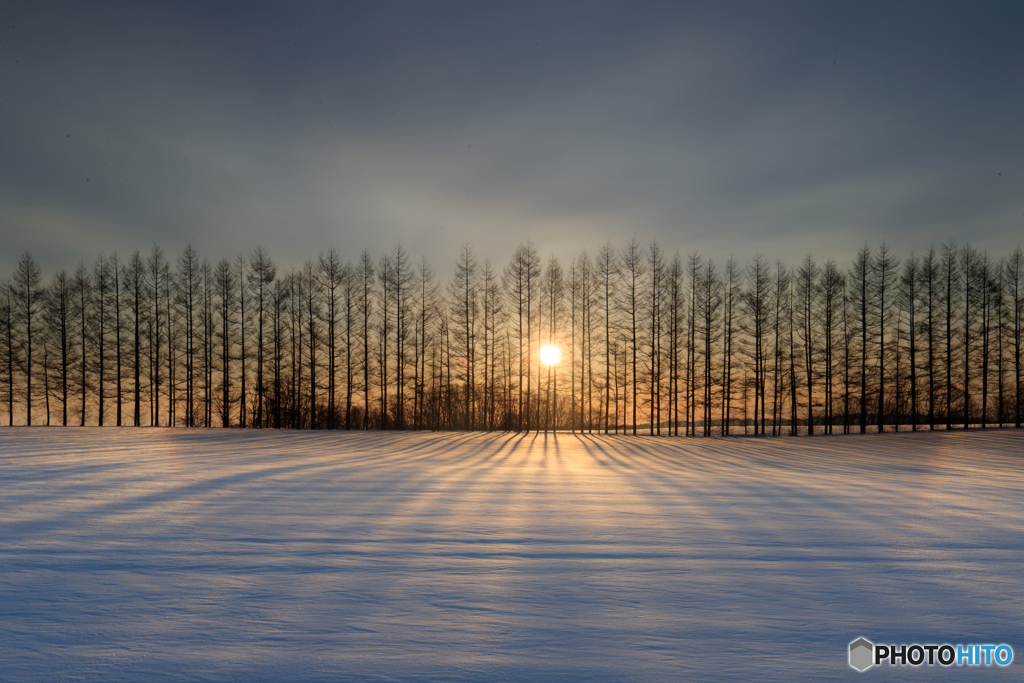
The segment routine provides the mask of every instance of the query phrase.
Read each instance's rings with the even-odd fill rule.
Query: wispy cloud
[[[172,254],[190,242],[213,259],[264,244],[282,264],[296,264],[330,245],[378,253],[400,240],[445,272],[459,243],[473,242],[480,253],[502,261],[521,240],[564,255],[636,234],[670,248],[746,258],[755,252],[786,258],[804,249],[844,259],[861,244],[886,239],[899,251],[952,237],[996,248],[1015,242],[1024,207],[1021,198],[1024,96],[1018,85],[1024,50],[1008,28],[1019,12],[1005,4],[981,10],[935,4],[902,7],[678,3],[484,6],[378,4],[358,8],[314,3],[295,9],[257,5],[105,5],[54,12],[21,6],[1,32],[0,82],[5,90],[0,176],[1,273],[11,267],[21,249],[31,249],[50,268],[161,242]]]

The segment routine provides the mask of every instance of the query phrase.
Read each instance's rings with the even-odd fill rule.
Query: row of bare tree
[[[450,280],[440,281],[424,258],[416,263],[400,244],[375,260],[367,251],[349,261],[333,248],[282,275],[264,248],[213,265],[189,246],[173,261],[156,245],[146,254],[100,256],[92,267],[54,273],[45,284],[40,266],[27,252],[0,291],[0,399],[10,424],[68,424],[368,429],[571,430],[678,435],[816,433],[1022,424],[1021,358],[1024,254],[1019,248],[997,261],[971,247],[949,243],[900,260],[885,246],[861,249],[849,269],[808,256],[795,268],[756,256],[743,266],[731,258],[721,267],[697,254],[668,257],[656,242],[644,247],[635,238],[620,248],[605,243],[593,256],[584,251],[566,267],[553,257],[544,263],[532,243],[521,245],[501,271],[464,245]],[[538,351],[548,344],[562,349],[561,362],[545,366]]]

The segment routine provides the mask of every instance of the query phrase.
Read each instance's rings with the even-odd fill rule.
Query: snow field
[[[832,681],[874,675],[890,680],[1019,680],[1024,660],[1024,431],[1006,430],[802,438],[674,439],[569,435],[298,432],[107,428],[2,428],[0,432],[0,680],[10,680],[597,681],[739,680]],[[846,644],[860,635],[881,643],[1009,643],[1018,659],[1009,667],[916,670],[910,667],[858,673],[846,665]]]

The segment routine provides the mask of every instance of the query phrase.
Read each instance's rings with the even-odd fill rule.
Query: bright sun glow
[[[551,345],[543,347],[540,352],[541,361],[547,365],[553,365],[557,364],[560,358],[560,352],[558,348]]]

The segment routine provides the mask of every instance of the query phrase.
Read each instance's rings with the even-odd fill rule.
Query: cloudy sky
[[[901,255],[952,239],[999,252],[1024,242],[1024,6],[1016,2],[530,2],[85,3],[3,2],[0,11],[0,277],[29,249],[49,273],[115,250],[123,254],[158,243],[173,257],[189,242],[212,261],[263,245],[285,269],[334,244],[349,259],[368,248],[375,256],[399,241],[448,276],[460,245],[469,241],[479,255],[502,265],[525,239],[565,259],[607,241],[657,240],[668,250],[748,260],[755,252],[794,263],[809,252],[847,262],[858,246],[886,241]]]

